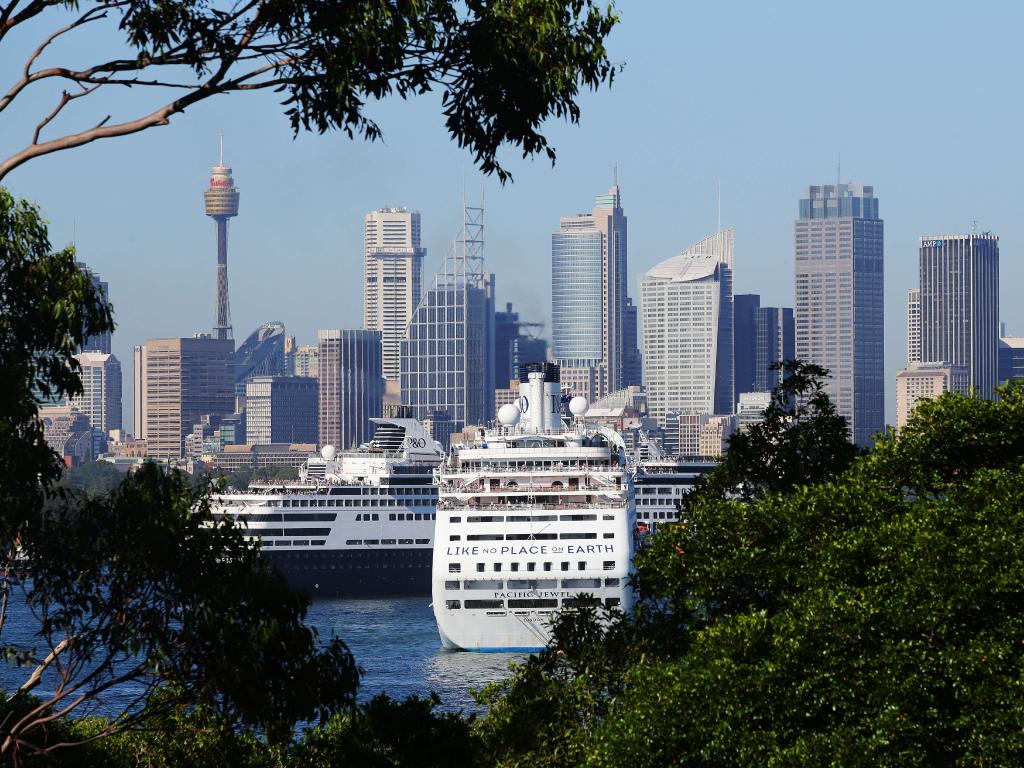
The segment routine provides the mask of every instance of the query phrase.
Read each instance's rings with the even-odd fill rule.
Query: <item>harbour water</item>
[[[336,635],[346,641],[363,671],[359,697],[362,702],[383,691],[396,700],[411,695],[427,696],[433,692],[441,698],[440,709],[452,711],[481,711],[469,692],[509,675],[509,664],[526,658],[523,654],[504,653],[484,654],[445,651],[441,646],[428,597],[394,598],[374,600],[330,599],[313,601],[306,622],[316,628],[324,641]],[[3,635],[3,643],[33,646],[35,623],[21,604],[13,603]],[[30,670],[0,663],[0,685],[5,692],[13,692],[26,680]],[[112,715],[127,703],[131,690],[110,692],[98,712]]]

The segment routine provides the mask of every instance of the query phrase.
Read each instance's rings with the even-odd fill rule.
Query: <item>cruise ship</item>
[[[455,444],[438,471],[439,491],[433,562],[432,605],[441,640],[445,648],[478,651],[537,651],[549,644],[551,619],[557,611],[574,608],[584,601],[629,610],[634,600],[630,584],[635,528],[634,491],[623,440],[614,430],[585,423],[587,401],[579,396],[571,401],[572,421],[563,422],[558,367],[551,364],[524,365],[517,402],[501,406],[495,428],[479,430],[474,439]]]
[[[429,594],[437,496],[434,474],[443,453],[420,422],[409,418],[372,419],[377,426],[371,443],[356,451],[341,452],[328,445],[305,462],[298,481],[282,483],[253,483],[246,491],[217,494],[213,497],[214,516],[230,515],[247,525],[247,537],[260,542],[262,555],[282,572],[294,588],[322,597],[362,597]]]

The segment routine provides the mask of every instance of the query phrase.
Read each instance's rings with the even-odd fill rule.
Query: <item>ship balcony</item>
[[[506,496],[501,500],[475,496],[465,499],[448,497],[440,499],[437,504],[437,510],[510,510],[533,509],[558,510],[579,509],[597,510],[606,509],[623,509],[630,507],[630,499],[620,498],[568,497],[560,497],[558,502],[540,500],[530,501],[512,501]]]

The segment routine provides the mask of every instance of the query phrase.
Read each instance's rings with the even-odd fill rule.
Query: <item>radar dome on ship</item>
[[[580,396],[574,396],[569,403],[569,409],[572,414],[577,417],[581,417],[586,414],[589,408],[589,402],[586,397]]]
[[[497,415],[499,423],[507,427],[515,426],[519,422],[521,415],[520,409],[513,403],[509,403],[502,406],[499,410]]]
[[[331,445],[325,445],[321,450],[321,457],[326,461],[333,461],[336,455],[336,450],[335,446]]]

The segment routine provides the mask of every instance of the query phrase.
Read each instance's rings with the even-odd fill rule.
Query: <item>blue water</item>
[[[470,653],[446,651],[441,646],[428,597],[374,600],[330,599],[313,601],[306,622],[318,630],[323,641],[337,635],[347,642],[363,672],[358,699],[364,701],[381,692],[399,700],[413,694],[425,696],[435,692],[440,697],[442,710],[481,712],[469,692],[509,675],[509,664],[526,658],[523,653]],[[14,599],[0,643],[24,646],[39,645],[33,634],[38,625],[18,601]],[[30,671],[0,662],[0,687],[10,694],[26,680]],[[131,689],[110,692],[94,713],[110,715],[120,711],[128,700]],[[40,695],[46,694],[44,682],[36,692]]]

